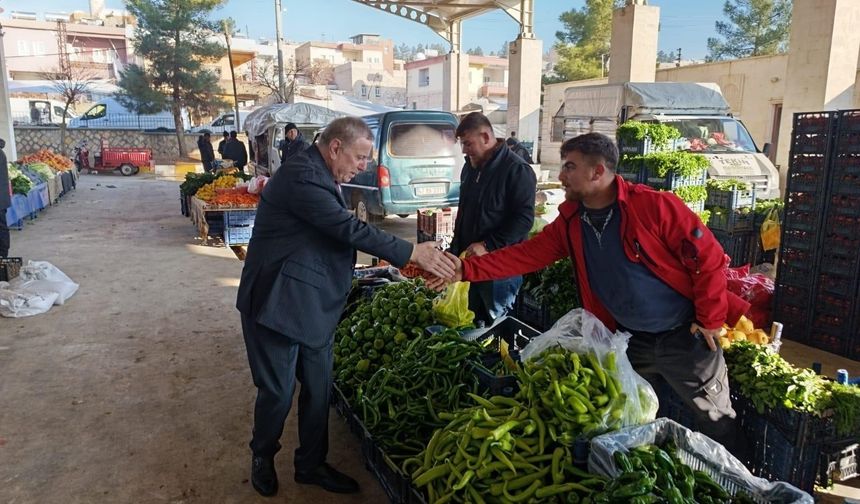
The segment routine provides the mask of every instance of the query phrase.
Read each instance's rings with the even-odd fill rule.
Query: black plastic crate
[[[857,251],[853,254],[848,255],[836,254],[824,248],[820,255],[821,256],[819,270],[820,272],[838,276],[856,277],[860,258]]]
[[[23,264],[23,259],[19,257],[4,257],[0,259],[0,281],[8,282],[18,277]]]
[[[853,153],[849,154],[837,153],[837,156],[834,157],[831,164],[832,173],[837,174],[860,174],[860,153]]]
[[[181,215],[188,217],[190,214],[187,197],[181,192],[180,193],[180,205]]]
[[[224,223],[223,212],[206,212],[205,217],[208,225],[209,233],[208,231],[209,237],[222,236],[224,231]]]
[[[826,185],[827,178],[825,173],[811,173],[790,171],[787,177],[786,190],[789,193],[812,193],[816,195],[821,194]]]
[[[711,212],[707,226],[711,229],[728,233],[753,230],[754,212],[746,210],[732,209],[728,209],[725,207],[720,207],[720,211],[711,208]]]
[[[551,317],[549,305],[538,301],[532,294],[521,289],[518,293],[514,308],[514,313],[516,318],[537,329],[544,331],[549,329],[555,321]]]
[[[838,112],[839,130],[840,133],[845,133],[860,132],[860,110],[844,110]]]
[[[856,296],[858,289],[858,277],[855,275],[851,276],[845,275],[840,275],[825,273],[820,273],[816,279],[816,287],[821,291],[840,296]]]
[[[814,304],[814,313],[838,316],[852,315],[855,303],[853,297],[849,296],[841,296],[829,293],[823,290],[819,290],[815,295]]]
[[[708,195],[705,204],[708,207],[720,207],[728,210],[749,207],[754,207],[756,198],[754,189],[747,189],[741,190],[737,189],[729,190],[720,190],[708,187]]]
[[[485,392],[490,396],[494,396],[499,395],[509,397],[513,397],[519,390],[519,382],[516,376],[512,374],[506,374],[501,376],[493,374],[492,369],[502,361],[502,356],[498,353],[491,353],[480,356],[480,365],[472,365],[472,370],[478,380],[480,392]],[[515,361],[519,361],[519,351],[510,352],[511,358]]]
[[[822,201],[819,195],[815,193],[793,192],[787,192],[787,196],[785,200],[785,206],[795,211],[799,211],[811,213],[818,212],[822,204]],[[784,221],[786,212],[784,207],[780,212],[780,221]],[[762,218],[762,223],[764,219]]]
[[[232,227],[253,226],[256,214],[256,209],[251,210],[229,210],[224,212],[224,222],[227,227]]]
[[[822,217],[821,213],[818,209],[812,210],[808,210],[791,205],[787,205],[781,225],[787,229],[805,231],[817,231],[821,228],[822,222]]]
[[[778,298],[780,305],[784,305],[798,307],[806,309],[810,306],[813,294],[813,290],[811,286],[807,287],[787,284],[782,283],[780,278],[778,278],[774,288],[774,298]]]
[[[785,228],[784,225],[782,231],[783,231],[780,243],[780,250],[787,248],[792,248],[800,250],[813,251],[817,251],[817,243],[819,238],[818,231],[808,231]]]
[[[824,111],[820,112],[800,113],[794,113],[793,134],[819,134],[831,132],[834,125],[834,120],[838,113],[835,111]]]
[[[783,336],[787,339],[802,342],[807,340],[811,316],[810,309],[813,292],[813,286],[798,286],[782,284],[778,277],[774,292],[773,319],[783,324]]]
[[[623,157],[617,168],[617,173],[620,175],[626,180],[632,183],[645,183],[647,172],[644,166],[644,162],[640,159],[636,160],[625,160]]]
[[[651,174],[650,170],[644,169],[647,173],[644,183],[653,188],[663,190],[674,190],[681,187],[705,185],[707,175],[707,171],[703,170],[701,174],[697,176],[688,177],[678,176],[673,173],[668,173],[665,177],[661,177],[656,173]]]
[[[828,319],[834,320],[839,318],[835,317],[831,319],[830,316],[819,316],[813,318],[805,344],[840,356],[846,355],[847,349],[850,341],[848,331],[827,326],[821,325],[824,321]]]
[[[744,462],[753,474],[772,481],[782,481],[792,484],[805,491],[812,492],[819,470],[819,460],[823,443],[833,435],[833,423],[828,419],[779,407],[772,408],[759,413],[751,403],[735,387],[731,387],[732,404],[737,414],[738,421],[747,438],[750,458]]]
[[[860,198],[854,197],[849,195],[837,194],[831,194],[827,202],[827,213],[832,216],[860,217]]]
[[[745,231],[733,233],[726,233],[718,231],[714,231],[714,235],[722,247],[724,251],[731,259],[731,267],[736,267],[741,266],[747,263],[750,257],[752,248],[755,244],[754,239],[758,239],[752,231]]]
[[[513,317],[505,316],[497,320],[493,325],[488,328],[463,333],[464,339],[475,341],[484,342],[489,339],[492,339],[493,343],[485,347],[490,351],[497,353],[501,351],[501,341],[507,342],[509,352],[518,351],[526,346],[532,338],[538,336],[541,332],[533,327]]]
[[[792,144],[791,148],[794,153],[801,154],[824,154],[827,150],[832,136],[825,133],[820,134],[797,134],[791,136]]]
[[[828,443],[822,447],[821,460],[821,471],[819,477],[819,483],[826,486],[831,481],[835,481],[840,482],[860,476],[860,464],[858,464],[858,456],[860,456],[860,440],[853,438],[854,439]]]
[[[831,181],[831,191],[835,194],[847,195],[855,197],[860,197],[860,174],[843,172],[841,173],[833,173]]]
[[[389,499],[390,503],[399,504],[406,501],[407,493],[410,487],[409,483],[409,479],[400,469],[384,452],[371,436],[367,436],[362,441],[361,448],[366,467],[377,479]]]

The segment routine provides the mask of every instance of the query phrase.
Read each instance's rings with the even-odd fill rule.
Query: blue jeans
[[[482,322],[488,326],[492,324],[494,320],[511,312],[519,289],[522,284],[522,276],[514,276],[501,280],[471,283],[469,293],[469,308],[476,313],[475,321],[476,325]]]

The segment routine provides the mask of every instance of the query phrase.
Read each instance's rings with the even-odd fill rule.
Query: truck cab
[[[690,83],[659,82],[655,83],[630,83],[575,87],[565,90],[564,117],[564,133],[565,139],[595,130],[613,137],[618,126],[627,121],[658,122],[675,127],[681,134],[673,148],[702,154],[709,160],[708,177],[718,179],[738,179],[755,187],[757,199],[780,198],[779,174],[770,159],[759,150],[743,123],[731,115],[730,107],[722,95],[718,85],[711,83]]]

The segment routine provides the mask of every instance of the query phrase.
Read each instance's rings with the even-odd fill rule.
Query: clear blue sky
[[[341,41],[356,33],[378,33],[399,43],[414,45],[444,42],[441,38],[419,24],[350,0],[281,0],[284,7],[283,28],[285,38],[296,41],[319,40]],[[659,48],[667,52],[683,48],[682,57],[700,59],[706,55],[706,39],[714,34],[714,22],[722,17],[722,0],[651,0],[649,4],[661,7],[661,27]],[[464,22],[464,48],[481,46],[485,53],[499,50],[505,41],[515,38],[517,31],[516,23],[504,13],[497,11]],[[232,0],[214,14],[218,17],[232,17],[243,32],[247,29],[252,37],[274,37],[274,0]],[[538,37],[544,41],[544,47],[549,48],[555,40],[555,32],[562,27],[557,17],[564,11],[582,6],[585,0],[535,0],[536,10],[535,26]],[[59,11],[88,10],[88,1],[81,0],[0,0],[0,6],[5,10],[4,17],[12,10],[37,11]],[[106,0],[106,6],[110,8],[123,8],[121,0]]]

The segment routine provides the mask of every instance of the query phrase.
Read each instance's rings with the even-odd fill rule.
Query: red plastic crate
[[[417,230],[426,235],[453,235],[455,215],[454,209],[450,208],[434,209],[428,208],[418,209],[417,218]]]

